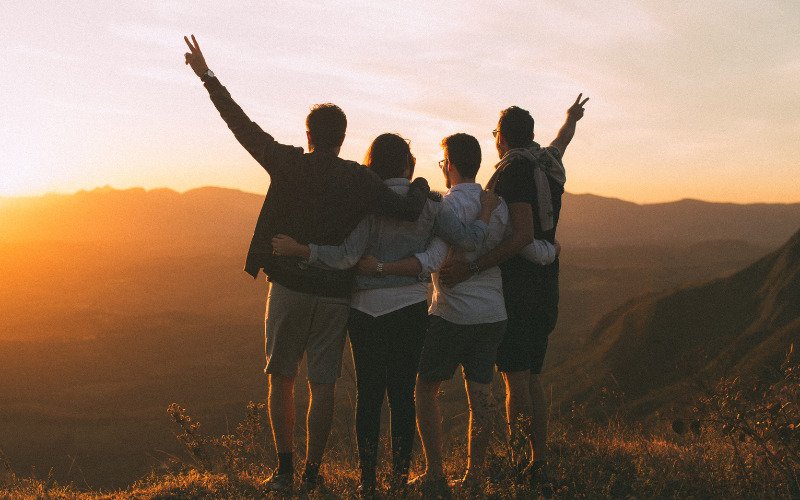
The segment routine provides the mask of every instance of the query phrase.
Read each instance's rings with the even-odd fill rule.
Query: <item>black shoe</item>
[[[433,477],[429,477],[427,473],[417,476],[414,480],[409,482],[409,486],[417,489],[423,498],[442,498],[447,499],[451,498],[451,493],[446,476]]]
[[[276,471],[265,481],[264,485],[267,490],[273,492],[280,492],[285,493],[291,491],[293,487],[293,474],[292,472],[280,474]]]
[[[308,493],[316,490],[322,493],[326,493],[328,490],[325,484],[324,479],[320,473],[312,477],[304,474],[301,482],[300,491],[304,493]]]

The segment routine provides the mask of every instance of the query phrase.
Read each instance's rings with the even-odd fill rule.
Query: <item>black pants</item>
[[[415,431],[415,416],[414,395],[415,381],[427,323],[427,305],[424,301],[375,318],[351,308],[348,327],[357,379],[356,431],[359,453],[362,481],[374,480],[379,442],[381,408],[387,393],[391,414],[391,434],[393,474],[407,478],[409,469]]]

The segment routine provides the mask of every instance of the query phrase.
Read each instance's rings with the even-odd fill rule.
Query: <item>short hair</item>
[[[408,142],[398,134],[390,133],[384,133],[374,139],[366,153],[364,163],[367,167],[374,171],[381,179],[385,179],[405,177],[405,169],[409,168],[409,176],[413,176],[416,160],[410,150],[410,146]]]
[[[528,111],[516,106],[512,106],[501,111],[498,125],[498,129],[502,135],[509,147],[514,148],[524,147],[531,143],[533,135],[534,125],[534,119]]]
[[[476,138],[465,133],[457,133],[443,138],[441,145],[449,162],[453,164],[461,176],[468,179],[475,177],[479,169],[481,161],[481,150],[480,145]]]
[[[337,105],[329,103],[317,104],[312,107],[306,119],[306,127],[310,134],[310,140],[314,148],[329,149],[340,147],[344,140],[347,123],[346,115]]]

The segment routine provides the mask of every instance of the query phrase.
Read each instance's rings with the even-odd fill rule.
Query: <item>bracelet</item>
[[[382,277],[384,272],[384,264],[383,262],[379,262],[376,267],[376,272],[378,276]]]

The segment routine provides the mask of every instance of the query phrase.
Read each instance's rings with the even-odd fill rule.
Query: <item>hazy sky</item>
[[[484,158],[479,180],[487,179],[497,156],[491,135],[500,109],[515,104],[532,110],[539,142],[549,143],[562,123],[565,110],[580,91],[592,99],[565,158],[569,191],[618,197],[639,202],[668,201],[687,197],[720,201],[800,202],[800,2],[793,0],[769,2],[731,1],[676,2],[608,0],[590,5],[577,1],[496,2],[202,1],[183,2],[5,1],[0,6],[4,27],[0,35],[0,110],[0,195],[74,191],[102,185],[189,188],[213,184],[264,193],[269,178],[233,138],[211,104],[200,82],[183,62],[184,34],[195,33],[210,66],[249,115],[281,142],[305,146],[304,118],[312,102],[337,102],[347,113],[349,125],[342,156],[360,161],[370,141],[381,132],[394,131],[411,140],[420,175],[443,188],[437,166],[440,138],[459,131],[474,134],[482,143]]]

